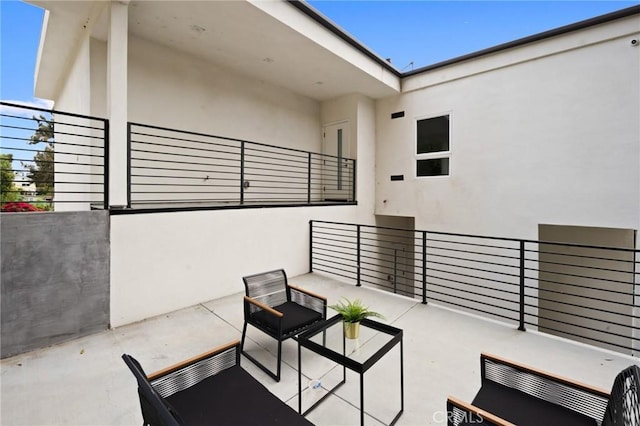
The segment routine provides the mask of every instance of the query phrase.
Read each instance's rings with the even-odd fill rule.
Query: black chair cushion
[[[474,399],[472,404],[519,426],[525,426],[529,425],[536,426],[542,425],[549,426],[555,425],[562,426],[597,425],[596,421],[592,418],[563,407],[532,396],[520,391],[486,380]]]
[[[285,335],[307,326],[321,319],[322,314],[306,307],[293,302],[286,302],[280,305],[272,307],[283,314],[282,321],[282,334]],[[277,317],[265,311],[258,311],[251,317],[254,321],[271,330],[273,334],[277,334],[278,321]]]
[[[236,365],[202,381],[191,387],[170,396],[166,398],[178,412],[186,425],[313,425],[293,409],[267,390],[264,386],[238,365]]]

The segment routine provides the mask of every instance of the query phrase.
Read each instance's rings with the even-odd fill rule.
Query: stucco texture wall
[[[372,101],[362,97],[349,97],[327,103],[323,108],[334,113],[323,117],[328,121],[348,120],[353,128],[352,152],[357,152],[358,160],[364,164],[358,167],[357,187],[358,205],[345,206],[248,209],[127,215],[113,216],[111,233],[112,249],[111,278],[111,325],[118,326],[209,300],[243,292],[242,276],[283,267],[291,278],[309,271],[309,219],[361,223],[369,223],[373,221],[375,135],[374,130],[374,105]],[[237,308],[243,309],[239,298]]]
[[[111,264],[111,324],[115,327],[199,303],[244,291],[242,276],[284,267],[290,278],[309,272],[309,219],[353,222],[360,220],[357,206],[328,207],[268,208],[126,215],[113,216],[111,234],[112,259]],[[240,297],[236,307],[241,312],[242,306]]]
[[[322,106],[318,102],[257,80],[252,80],[191,56],[168,49],[145,40],[131,37],[129,41],[128,108],[130,121],[236,138],[316,152],[322,152],[321,126],[329,121],[349,120],[353,132],[352,151],[365,165],[358,168],[358,206],[281,208],[126,215],[112,216],[111,325],[118,326],[216,298],[243,291],[241,277],[245,275],[282,267],[292,276],[308,272],[309,219],[360,222],[373,221],[374,169],[374,102],[359,95]]]
[[[261,81],[248,78],[187,54],[169,49],[146,40],[130,36],[129,41],[128,107],[130,121],[241,139],[317,152],[321,152],[320,117],[320,106],[318,102]]]
[[[376,213],[415,217],[415,228],[536,239],[538,223],[627,228],[638,229],[640,109],[640,49],[631,46],[627,28],[637,32],[636,20],[618,27],[593,29],[599,34],[604,31],[608,38],[591,40],[588,33],[580,32],[478,60],[482,65],[464,63],[433,71],[406,83],[412,90],[398,97],[377,102],[377,170]],[[447,177],[415,178],[416,118],[451,114],[451,174]],[[389,116],[395,111],[405,111],[405,117],[393,120]],[[405,181],[391,182],[390,175],[405,174]],[[468,76],[460,70],[468,66]]]

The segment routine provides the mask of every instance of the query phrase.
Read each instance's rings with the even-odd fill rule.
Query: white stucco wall
[[[79,113],[89,111],[90,99],[90,80],[89,39],[87,36],[80,44],[75,59],[72,64],[69,64],[69,71],[66,79],[58,96],[55,100],[55,109],[61,111]]]
[[[358,167],[358,206],[260,209],[166,213],[112,216],[111,241],[111,326],[118,326],[244,290],[241,276],[283,266],[292,277],[308,271],[309,219],[355,222],[372,222],[375,190],[373,166]],[[365,164],[373,165],[375,156],[375,106],[373,101],[361,96],[353,96],[323,104],[280,88],[247,78],[196,58],[135,37],[130,37],[128,64],[128,121],[230,137],[317,152],[322,152],[321,126],[329,121],[349,120],[352,127],[352,156],[362,157]],[[106,76],[106,44],[97,40],[91,40],[92,94],[91,110],[97,113],[106,107],[105,83],[100,76]]]
[[[92,161],[91,157],[81,155],[91,153],[90,144],[101,144],[98,140],[75,135],[88,135],[93,132],[77,126],[89,126],[89,120],[59,114],[54,116],[55,144],[55,182],[54,207],[55,211],[66,211],[89,210],[90,206],[89,200],[96,202],[103,201],[100,194],[91,195],[92,186],[84,183],[92,181],[93,177],[78,173],[92,173],[89,166],[75,166],[68,164],[76,162],[88,164]],[[90,71],[90,47],[89,38],[85,37],[80,43],[73,63],[69,65],[69,71],[55,103],[54,110],[79,114],[84,114],[90,111],[91,94]],[[69,175],[64,171],[73,172]]]
[[[290,277],[306,273],[309,267],[309,219],[357,223],[372,223],[375,188],[374,183],[374,166],[375,149],[374,136],[374,102],[361,96],[351,96],[322,104],[322,120],[335,121],[349,120],[352,127],[352,149],[366,166],[358,167],[358,206],[273,208],[164,213],[112,216],[111,241],[111,326],[118,326],[216,298],[243,291],[242,276],[275,268],[285,268]],[[319,123],[316,132],[321,133]],[[238,309],[243,308],[239,300]]]
[[[403,81],[404,94],[377,102],[377,184],[375,212],[379,214],[415,217],[415,228],[511,237],[536,238],[539,223],[638,229],[639,186],[640,48],[630,46],[631,39],[638,38],[639,18],[633,17],[417,75]],[[415,118],[451,114],[451,177],[415,178]],[[405,174],[405,181],[391,182],[390,175]],[[405,117],[392,120],[390,114],[405,110]]]
[[[128,121],[219,135],[318,152],[322,150],[321,126],[344,120],[350,121],[352,156],[357,157],[357,206],[259,209],[148,214],[112,216],[111,236],[111,326],[118,326],[243,290],[241,276],[283,266],[292,277],[308,270],[308,220],[313,219],[374,224],[374,214],[415,217],[415,228],[536,239],[538,223],[628,228],[638,229],[639,175],[640,49],[629,46],[630,35],[638,39],[638,18],[628,19],[425,73],[403,80],[403,95],[377,101],[355,94],[322,103],[258,80],[250,79],[202,60],[135,37],[128,38]],[[106,108],[106,49],[103,43],[86,39],[56,108],[97,113]],[[450,113],[452,121],[452,176],[443,178],[415,178],[415,118]],[[389,182],[391,174],[405,174],[405,181]],[[405,111],[405,118],[390,120],[391,112]]]
[[[187,130],[319,152],[321,147],[319,113],[320,107],[318,102],[257,80],[253,80],[186,54],[172,50],[140,38],[129,37],[129,121]]]
[[[318,207],[250,209],[111,216],[111,326],[118,326],[245,290],[241,276],[283,267],[291,277],[309,272],[309,219],[348,221],[358,221],[357,206],[339,207]],[[238,310],[242,309],[241,299],[238,299]]]
[[[131,46],[129,96],[129,111],[133,121],[225,135],[320,152],[322,123],[349,120],[352,130],[352,154],[366,165],[357,169],[358,206],[275,208],[163,213],[112,216],[111,241],[111,326],[118,326],[216,298],[243,291],[242,276],[249,274],[282,267],[292,276],[307,273],[309,266],[309,219],[365,223],[372,223],[375,189],[374,183],[375,135],[375,106],[372,100],[355,95],[320,104],[285,91],[236,76],[179,54],[155,51],[158,47],[137,39]],[[187,62],[178,65],[179,59]]]
[[[98,117],[107,117],[107,95],[106,91],[107,73],[107,42],[93,38],[90,38],[90,77],[91,87],[90,91],[91,95],[91,115]]]

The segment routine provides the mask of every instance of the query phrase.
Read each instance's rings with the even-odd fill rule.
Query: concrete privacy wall
[[[111,309],[111,327],[117,327],[210,300],[234,294],[238,296],[236,307],[240,314],[242,309],[243,276],[284,267],[293,284],[296,277],[309,271],[309,219],[314,218],[332,221],[357,222],[364,220],[359,213],[359,206],[318,207],[248,209],[117,215],[112,216]]]
[[[1,358],[65,341],[107,329],[109,325],[109,271],[110,259],[109,236],[109,213],[104,211],[82,212],[26,213],[0,214],[1,286]]]

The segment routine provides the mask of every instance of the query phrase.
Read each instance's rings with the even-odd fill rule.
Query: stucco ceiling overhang
[[[266,82],[320,101],[355,93],[377,98],[394,95],[400,92],[400,78],[388,67],[366,55],[296,8],[283,1],[156,1],[129,1],[129,34],[175,49],[250,78]],[[44,26],[36,77],[36,96],[55,100],[80,44],[88,31],[92,37],[107,40],[108,2],[28,0],[32,3],[48,10],[48,19]]]

